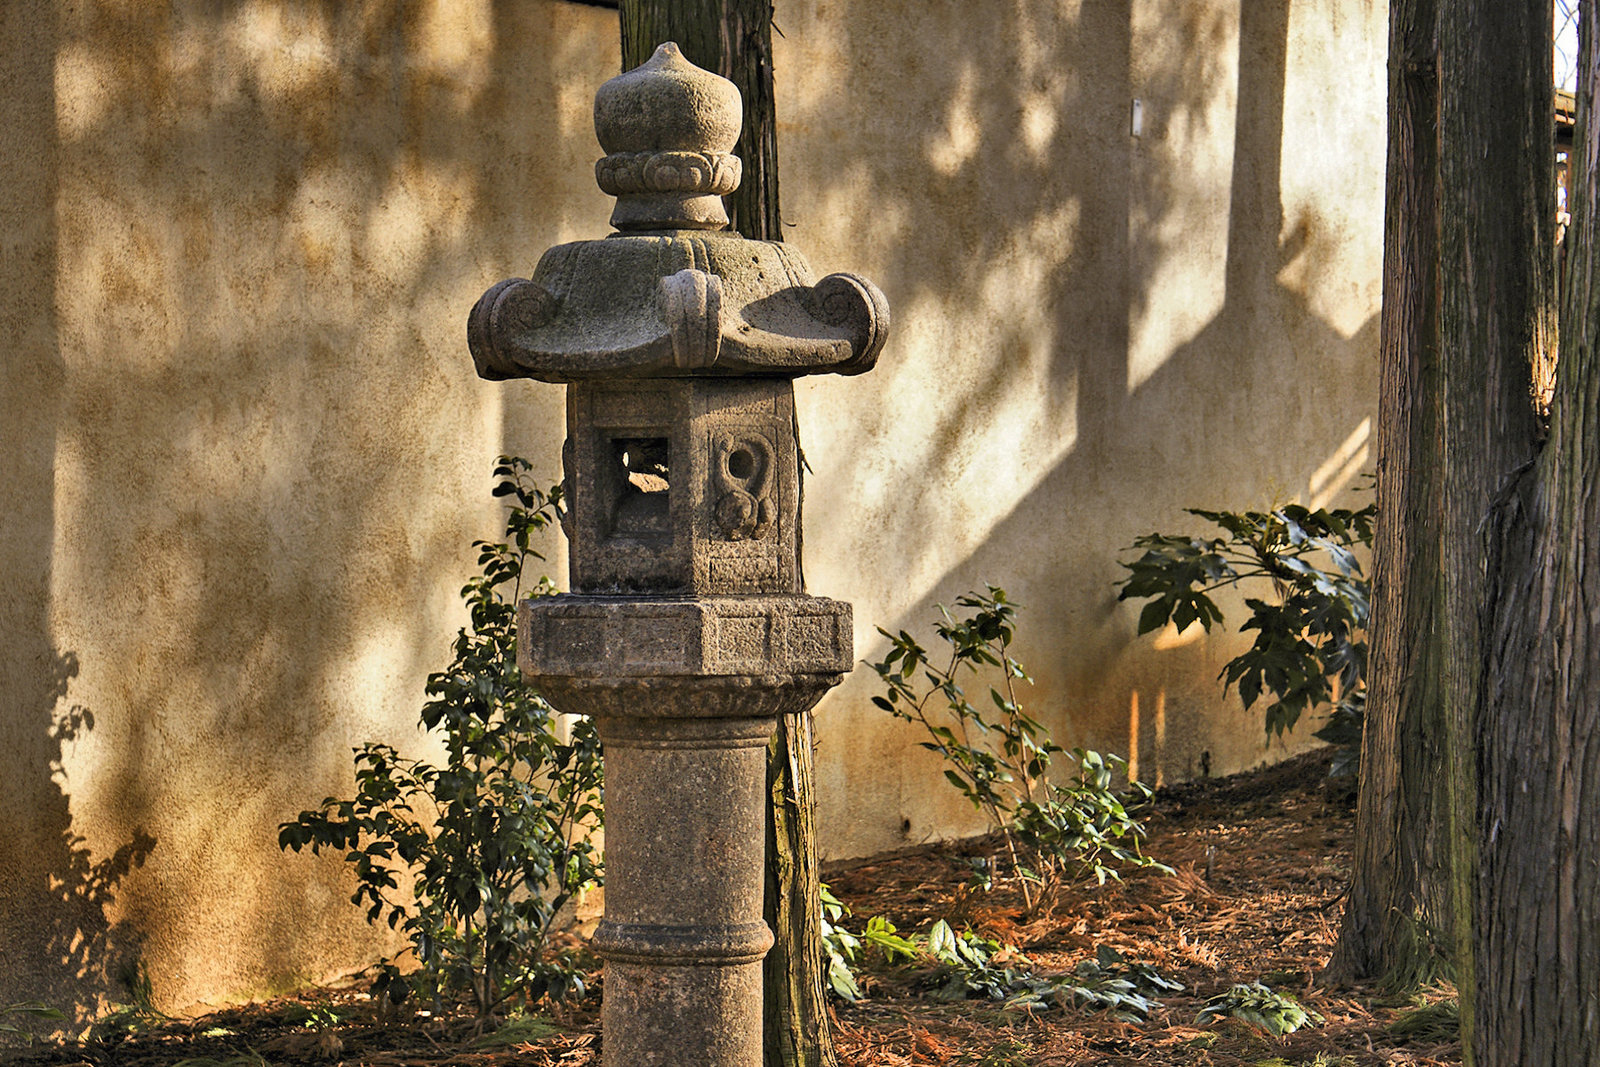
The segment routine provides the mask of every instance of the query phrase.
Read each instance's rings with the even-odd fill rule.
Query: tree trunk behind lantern
[[[820,920],[819,864],[814,832],[813,744],[810,711],[781,717],[768,753],[768,860],[765,915],[776,940],[764,966],[764,1059],[768,1067],[836,1067],[825,989]],[[645,62],[659,44],[675,40],[688,60],[733,81],[743,97],[743,127],[735,152],[743,162],[741,188],[725,199],[733,228],[750,239],[781,241],[771,38],[772,0],[622,0],[620,14],[624,70]]]

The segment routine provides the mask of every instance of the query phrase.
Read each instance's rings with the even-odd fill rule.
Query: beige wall
[[[7,835],[0,839],[0,1002],[27,996],[88,1008],[126,960],[143,957],[163,1005],[255,994],[349,970],[375,954],[338,863],[278,854],[276,825],[326,795],[350,790],[350,747],[375,736],[419,748],[415,727],[426,672],[441,667],[464,614],[455,595],[471,568],[470,538],[498,532],[488,470],[501,450],[523,451],[556,477],[561,403],[552,390],[479,382],[465,350],[465,313],[487,284],[530,265],[544,246],[593,232],[609,209],[592,181],[591,93],[619,64],[614,13],[544,0],[522,3],[104,3],[4,6],[4,277],[0,309],[7,344],[0,418],[6,461],[0,485],[0,693],[0,780],[8,783]]]
[[[1135,732],[1139,772],[1149,781],[1231,772],[1289,751],[1264,739],[1260,717],[1221,697],[1216,674],[1239,643],[1194,635],[1135,638],[1136,607],[1115,603],[1118,551],[1141,533],[1200,529],[1182,507],[1239,508],[1328,499],[1362,468],[1376,382],[1386,39],[1384,4],[1340,0],[921,3],[913,23],[898,5],[795,0],[779,6],[778,97],[785,219],[816,267],[864,272],[886,291],[896,322],[880,368],[862,379],[805,381],[799,388],[807,457],[807,573],[811,590],[854,600],[859,657],[881,657],[875,625],[930,634],[934,604],[993,581],[1024,606],[1020,655],[1037,679],[1032,702],[1060,741],[1129,753]],[[909,746],[915,734],[868,705],[874,676],[861,669],[824,705],[818,726],[824,848],[833,856],[866,853],[981,826],[969,805],[940,783],[933,755]],[[1143,102],[1143,137],[1129,135],[1133,99]]]
[[[560,389],[477,381],[464,346],[464,314],[488,283],[527,270],[550,243],[604,234],[609,205],[593,186],[589,99],[617,64],[615,13],[550,0],[339,3],[192,0],[163,6],[103,1],[1,7],[0,327],[7,344],[0,395],[0,780],[10,783],[0,861],[0,995],[92,1010],[128,960],[145,960],[164,1006],[251,996],[351,969],[376,955],[338,863],[278,854],[277,823],[350,783],[349,747],[372,737],[423,750],[415,725],[425,674],[446,660],[473,538],[497,529],[486,473],[495,453],[517,450],[556,476]],[[859,655],[880,655],[873,626],[920,626],[937,602],[991,580],[1025,604],[1023,657],[1039,680],[1034,702],[1063,741],[1126,750],[1136,701],[1145,778],[1229,771],[1281,752],[1212,680],[1229,647],[1215,640],[1133,638],[1133,611],[1114,602],[1117,548],[1151,528],[1184,528],[1181,508],[1322,499],[1359,467],[1373,389],[1381,203],[1383,6],[1354,0],[908,3],[779,0],[777,65],[785,217],[815,267],[864,272],[888,293],[897,322],[880,368],[868,377],[802,382],[811,589],[855,601]],[[824,851],[849,856],[974,827],[910,737],[867,705],[868,678],[858,670],[819,718]],[[1144,137],[1128,135],[1132,98],[1144,101]]]

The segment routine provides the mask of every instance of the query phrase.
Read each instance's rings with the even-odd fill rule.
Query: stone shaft
[[[606,1067],[758,1067],[762,1057],[762,960],[773,939],[762,917],[764,871],[766,748],[779,715],[809,708],[849,669],[853,655],[850,605],[797,594],[654,597],[571,594],[525,601],[518,621],[523,675],[557,708],[594,717],[605,745],[607,908],[592,945],[606,962],[603,1019]]]
[[[608,888],[605,917],[595,935],[594,948],[606,961],[603,1021],[607,1067],[747,1067],[761,1062],[762,960],[773,939],[762,918],[765,751],[774,719],[601,718],[599,724],[606,748]]]

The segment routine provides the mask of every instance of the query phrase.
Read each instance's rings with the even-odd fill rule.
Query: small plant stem
[[[1014,665],[1008,654],[1006,643],[1000,642],[999,649],[1008,710],[1006,713],[1011,729],[1018,738],[1019,756],[1026,757],[1026,752],[1023,743],[1024,734],[1018,722],[1020,708],[1015,691],[1012,669]],[[1030,802],[1037,801],[1034,793],[1036,782],[1028,768],[1031,760],[1023,757],[1018,764],[1022,774],[1025,797]]]
[[[1020,862],[1012,833],[1008,828],[1002,827],[1002,834],[1009,852],[1013,870],[1013,875],[1016,879],[1024,897],[1026,911],[1031,914],[1035,906],[1035,898],[1028,881],[1020,875]]]
[[[1034,780],[1028,769],[1028,762],[1020,728],[1017,720],[1019,711],[1011,670],[1012,664],[1004,640],[993,643],[998,648],[1006,693],[1007,709],[1005,713],[1010,732],[1018,738],[1019,754],[1018,768],[1021,773],[1025,799],[1030,802],[1034,801]],[[1014,874],[1022,891],[1027,911],[1031,914],[1036,904],[1035,894],[1031,890],[1028,880],[1020,876],[1020,862],[1013,834],[1008,825],[1001,822],[1001,831],[1007,846]]]

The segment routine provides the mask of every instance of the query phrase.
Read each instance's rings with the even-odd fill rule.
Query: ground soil
[[[1262,771],[1164,790],[1148,817],[1147,853],[1175,868],[1174,875],[1133,873],[1124,884],[1068,886],[1048,914],[1028,914],[1018,893],[1003,888],[981,895],[966,889],[970,856],[983,855],[992,841],[933,845],[829,867],[824,876],[855,915],[845,923],[859,930],[869,916],[886,915],[902,932],[923,930],[943,917],[1025,952],[1036,973],[1067,972],[1106,945],[1185,984],[1183,993],[1163,998],[1147,1021],[1130,1024],[1057,1003],[1041,1010],[1005,1011],[997,1001],[942,1001],[932,994],[929,969],[872,962],[862,970],[863,1000],[836,1006],[836,1042],[843,1067],[1155,1065],[1366,1067],[1381,1064],[1459,1064],[1459,1042],[1438,1027],[1404,1038],[1392,1028],[1450,991],[1393,994],[1368,986],[1330,986],[1320,975],[1336,936],[1351,851],[1353,787],[1325,779],[1327,756],[1313,754]],[[264,1065],[465,1065],[539,1067],[598,1065],[600,1047],[597,998],[516,1022],[486,1038],[467,1013],[384,1015],[356,983],[187,1019],[129,1019],[128,1034],[106,1042],[37,1044],[0,1055],[7,1064],[110,1067],[260,1067]],[[1323,1024],[1281,1037],[1231,1018],[1198,1026],[1195,1015],[1205,998],[1254,980],[1293,996],[1325,1018]]]

